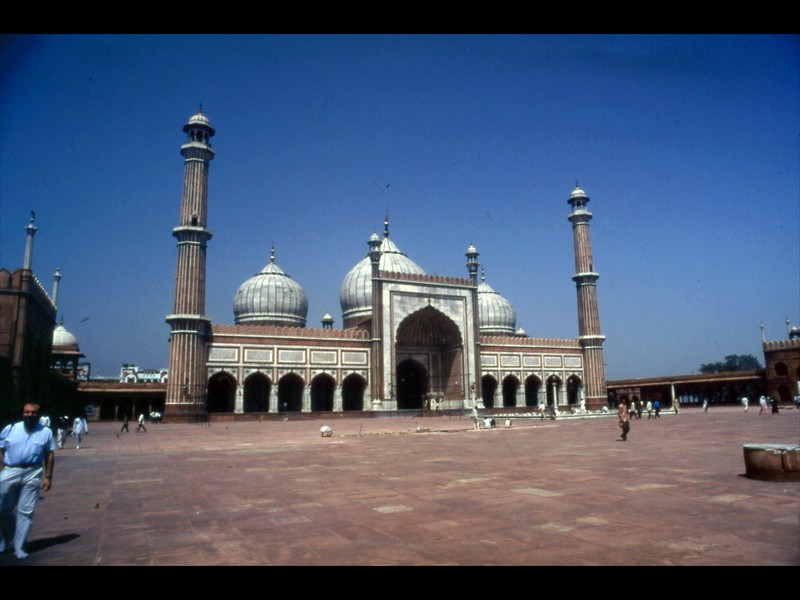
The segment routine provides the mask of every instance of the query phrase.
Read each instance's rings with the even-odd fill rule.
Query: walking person
[[[129,432],[129,419],[126,413],[124,416],[123,424],[120,430],[120,433],[124,432],[122,431]]]
[[[767,401],[765,396],[761,395],[759,399],[760,408],[759,415],[768,413],[767,412]]]
[[[66,416],[62,416],[58,418],[57,437],[57,443],[59,449],[63,449],[69,431],[70,423],[70,419]]]
[[[648,399],[645,409],[648,415],[648,419],[649,419],[653,418],[652,414],[653,410],[653,406],[651,401],[649,400]]]
[[[49,427],[42,426],[39,422],[39,405],[35,403],[26,403],[23,408],[23,420],[13,425],[9,425],[0,432],[0,552],[5,552],[12,539],[14,554],[17,559],[25,559],[28,555],[24,549],[31,526],[40,491],[47,491],[51,488],[54,466],[55,441]]]
[[[145,417],[144,413],[140,413],[139,417],[138,418],[138,426],[136,431],[137,433],[142,429],[146,432],[148,431],[147,430],[144,424],[145,422]]]
[[[674,409],[676,415],[680,414],[680,401],[679,397],[675,396],[673,403]]]
[[[81,441],[84,435],[87,431],[86,421],[82,416],[77,416],[73,423],[73,435],[76,441],[76,450],[80,448]]]
[[[747,396],[746,395],[742,397],[741,402],[743,406],[744,412],[748,411],[749,404],[749,400]]]
[[[704,413],[708,413],[708,400],[706,399],[704,399],[702,405]]]
[[[627,437],[630,430],[630,414],[628,409],[627,400],[624,399],[620,401],[618,411],[618,424],[622,431],[620,437],[623,441],[627,441]]]
[[[653,405],[655,416],[654,418],[660,418],[660,401],[656,399],[653,404]]]

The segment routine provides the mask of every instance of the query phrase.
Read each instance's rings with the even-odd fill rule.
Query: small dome
[[[302,287],[281,270],[274,260],[274,248],[269,264],[257,274],[246,281],[239,287],[234,298],[234,316],[236,324],[258,324],[305,327],[308,310],[308,302],[306,294]]]
[[[516,334],[517,336],[522,337],[527,337],[527,334],[524,329],[521,326],[517,329]]]
[[[477,289],[479,313],[479,328],[480,334],[489,335],[515,335],[516,313],[511,303],[491,288],[485,281],[485,275],[484,279]]]
[[[466,254],[468,255],[472,254],[476,254],[478,253],[476,247],[472,244],[471,243],[467,250]]]
[[[200,109],[197,114],[193,115],[188,122],[189,125],[202,125],[210,127],[210,122],[208,118],[202,113],[202,109]]]
[[[571,193],[569,198],[568,203],[573,203],[577,202],[581,204],[584,204],[590,200],[584,191],[577,185]]]
[[[55,348],[74,347],[74,349],[78,349],[78,339],[64,327],[63,322],[54,329],[52,345]]]
[[[348,328],[356,325],[371,315],[372,307],[372,267],[369,255],[358,263],[346,276],[340,288],[340,302],[344,327]],[[425,274],[424,270],[405,255],[389,238],[387,233],[381,244],[380,250],[381,254],[379,266],[380,270],[400,274]],[[377,240],[377,236],[374,232],[371,241]]]

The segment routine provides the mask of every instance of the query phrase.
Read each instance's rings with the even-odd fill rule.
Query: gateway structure
[[[368,239],[366,256],[345,275],[340,291],[343,329],[333,329],[333,318],[326,314],[319,329],[306,328],[308,302],[304,290],[277,265],[273,248],[268,265],[241,285],[234,297],[234,324],[214,324],[205,316],[206,250],[212,235],[207,226],[209,164],[216,154],[210,144],[215,131],[201,110],[182,128],[189,138],[180,150],[185,159],[184,186],[179,224],[172,232],[179,242],[173,313],[166,317],[171,328],[169,374],[166,397],[166,419],[191,420],[209,413],[259,413],[345,411],[460,410],[473,407],[524,410],[546,405],[557,411],[580,407],[596,409],[607,402],[596,285],[589,226],[588,196],[577,186],[569,197],[574,240],[579,331],[578,339],[548,339],[529,337],[516,326],[516,314],[512,305],[479,276],[479,253],[473,245],[466,250],[467,278],[428,275],[391,240],[387,216],[382,238],[375,233]]]

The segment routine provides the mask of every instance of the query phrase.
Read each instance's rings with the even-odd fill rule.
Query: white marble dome
[[[372,265],[368,255],[353,267],[346,276],[340,288],[340,304],[345,329],[355,325],[371,315],[372,309]],[[424,270],[409,258],[389,239],[387,231],[380,247],[380,270],[400,274],[425,274]],[[378,239],[376,233],[370,239],[374,241]]]
[[[53,336],[52,345],[54,348],[73,347],[78,348],[78,339],[64,327],[63,322],[54,329]]]
[[[510,302],[495,291],[485,281],[485,275],[477,289],[479,313],[479,330],[481,335],[515,335],[516,321],[516,312]]]
[[[308,310],[308,302],[306,294],[302,287],[284,272],[275,262],[273,249],[270,259],[270,263],[257,274],[246,281],[239,287],[234,298],[234,316],[236,324],[254,324],[305,327]]]

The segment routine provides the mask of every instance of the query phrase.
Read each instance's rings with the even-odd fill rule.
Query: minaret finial
[[[482,282],[485,282],[485,269],[483,266],[481,269],[481,278]]]
[[[389,237],[389,223],[388,210],[387,208],[384,224],[384,237],[387,238]]]
[[[275,262],[275,245],[273,240],[271,247],[270,258],[270,262],[273,263]]]
[[[199,106],[198,113],[202,114],[203,110],[202,112],[202,100],[199,104]]]

